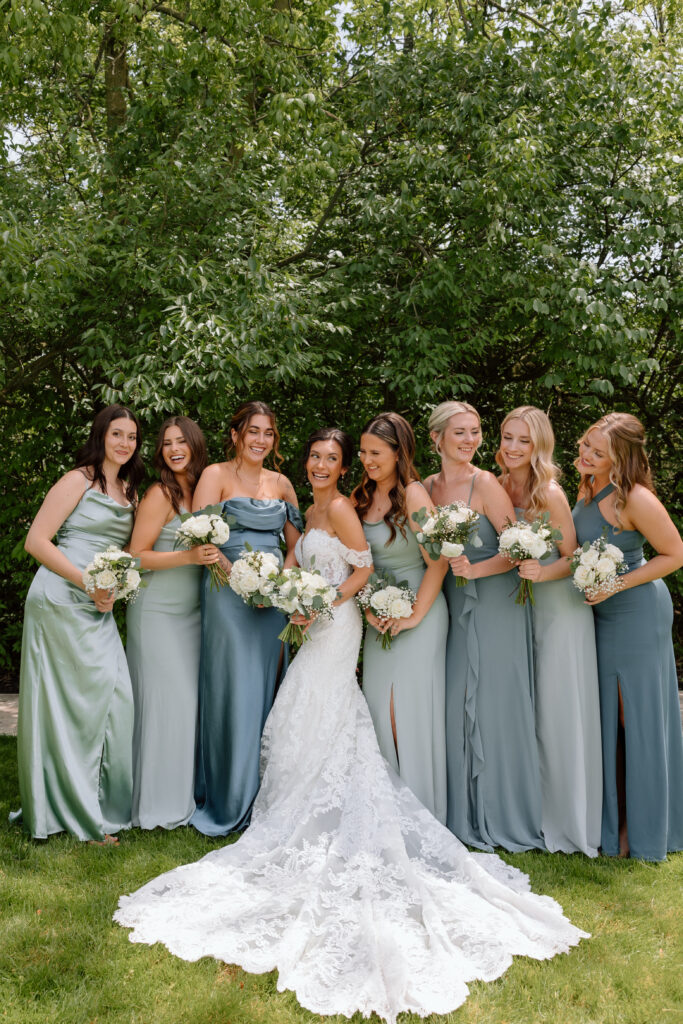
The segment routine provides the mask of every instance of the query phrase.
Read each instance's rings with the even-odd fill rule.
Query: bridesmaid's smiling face
[[[162,451],[164,461],[170,470],[176,474],[186,472],[192,454],[190,447],[186,440],[182,431],[178,426],[170,426],[165,430]]]
[[[528,425],[524,419],[514,418],[507,421],[501,435],[500,451],[506,468],[510,470],[529,466],[534,448]]]
[[[313,489],[335,487],[344,472],[342,464],[343,460],[343,455],[341,447],[335,440],[319,440],[312,444],[305,467],[308,479]]]
[[[359,455],[361,462],[368,477],[375,482],[387,480],[396,475],[397,471],[398,454],[390,444],[374,434],[366,433],[361,436]]]
[[[453,415],[449,420],[438,442],[439,449],[442,456],[454,462],[470,462],[482,441],[481,424],[475,413],[464,412]]]
[[[608,481],[612,465],[612,461],[608,453],[608,446],[607,439],[601,430],[593,428],[579,441],[579,470],[581,474],[593,476],[596,480],[603,480]]]
[[[110,422],[104,437],[105,460],[119,466],[125,465],[135,453],[137,440],[137,431],[135,423],[126,417],[121,417]]]
[[[255,414],[250,419],[247,428],[241,435],[234,428],[231,432],[233,443],[236,447],[239,457],[246,462],[254,463],[261,463],[273,449],[275,438],[275,433],[272,422],[268,416],[261,414]]]

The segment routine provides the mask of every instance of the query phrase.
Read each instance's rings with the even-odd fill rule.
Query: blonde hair
[[[451,418],[455,415],[466,413],[473,414],[477,419],[481,427],[481,419],[477,409],[465,401],[453,400],[440,403],[432,412],[429,418],[428,425],[429,432],[438,434],[438,438],[435,444],[436,452],[440,454],[439,442],[442,439],[448,423]]]
[[[631,490],[635,484],[640,484],[656,495],[647,454],[645,448],[646,438],[643,424],[632,414],[615,412],[607,414],[587,428],[579,440],[579,446],[591,430],[598,429],[605,438],[608,455],[612,463],[609,475],[610,482],[614,485],[616,494],[615,511],[618,526],[622,529],[621,516]],[[593,484],[590,476],[582,474],[582,490],[585,495],[585,503],[589,504],[593,497]],[[579,457],[573,462],[579,472]]]
[[[557,482],[562,475],[559,467],[553,460],[555,441],[554,433],[549,418],[545,412],[534,406],[522,406],[514,409],[506,416],[501,425],[501,437],[507,423],[514,418],[526,422],[533,447],[529,469],[529,489],[530,503],[528,511],[534,519],[549,509],[549,487],[552,482]],[[510,474],[499,448],[495,456],[495,461],[501,469],[501,482],[503,486]]]

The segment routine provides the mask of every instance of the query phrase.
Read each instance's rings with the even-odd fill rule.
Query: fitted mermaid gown
[[[259,752],[262,731],[273,702],[277,680],[286,667],[286,651],[278,637],[287,620],[275,608],[259,609],[249,607],[227,585],[212,591],[209,571],[204,570],[201,592],[201,648],[199,682],[199,703],[195,790],[196,809],[190,822],[198,831],[211,836],[226,835],[247,826],[259,783]],[[223,515],[233,519],[228,543],[220,549],[231,562],[239,558],[248,543],[252,549],[280,555],[279,538],[288,519],[300,530],[303,525],[298,510],[283,500],[236,497],[223,502]]]
[[[18,732],[19,784],[22,802],[21,817],[34,838],[41,838],[65,830],[83,840],[99,840],[131,825],[133,700],[127,663],[113,614],[98,612],[91,598],[81,589],[42,565],[37,572],[26,597],[21,663]],[[56,534],[57,547],[80,570],[108,546],[123,547],[129,540],[133,519],[133,506],[122,507],[112,497],[89,488]]]
[[[615,856],[619,853],[619,813],[616,777],[618,718],[618,694],[621,689],[624,713],[626,812],[630,856],[651,861],[665,860],[666,854],[683,848],[683,745],[675,661],[671,633],[674,612],[670,595],[662,578],[614,594],[594,607],[602,729],[603,774],[602,853]],[[603,535],[622,550],[629,572],[643,563],[643,535],[634,530],[618,530],[603,517],[598,504],[615,489],[610,483],[587,503],[578,500],[573,513],[579,543],[591,542]]]
[[[133,824],[149,830],[158,826],[170,829],[188,822],[194,810],[194,775],[201,624],[200,619],[200,594],[201,568],[195,564],[146,573],[144,587],[127,609],[127,655],[135,703],[135,719],[133,739]],[[162,529],[154,547],[154,551],[174,551],[177,530],[182,522],[177,514]]]
[[[366,631],[363,653],[363,692],[369,707],[382,754],[418,798],[440,822],[446,822],[445,646],[448,629],[448,614],[444,597],[439,593],[427,614],[417,627],[400,633],[385,651],[377,640],[378,632],[370,625]],[[425,573],[425,563],[413,531],[407,526],[405,538],[397,528],[395,539],[387,546],[391,531],[383,519],[374,523],[363,522],[363,529],[371,551],[375,567],[392,573],[398,581],[406,580],[416,594]],[[393,735],[390,712],[392,695],[396,728],[396,744]]]
[[[164,943],[173,954],[191,961],[208,955],[256,973],[279,970],[278,990],[293,989],[301,1005],[320,1014],[376,1013],[393,1024],[400,1012],[447,1013],[459,1006],[468,994],[467,981],[500,977],[516,954],[544,959],[566,950],[586,935],[565,919],[556,901],[524,891],[529,881],[494,855],[469,853],[419,802],[380,755],[370,714],[354,676],[361,637],[361,617],[353,600],[336,607],[333,620],[316,622],[286,675],[264,730],[261,758],[262,784],[253,808],[251,827],[234,843],[154,879],[131,896],[122,896],[114,920],[132,930],[132,942]],[[314,565],[332,584],[340,585],[355,565],[369,564],[369,552],[353,552],[323,530],[311,530],[298,545],[297,557],[304,566]]]

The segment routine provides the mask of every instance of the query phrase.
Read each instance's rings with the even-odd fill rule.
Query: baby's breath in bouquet
[[[372,574],[366,584],[355,597],[360,608],[364,611],[369,608],[379,620],[409,618],[412,613],[417,596],[406,581],[397,582],[393,576],[387,572],[377,571]],[[390,649],[393,638],[388,631],[382,634],[378,632],[376,639],[380,641],[384,650]]]
[[[293,567],[282,571],[275,582],[275,588],[271,596],[272,605],[288,615],[299,614],[307,618],[324,618],[331,619],[333,615],[333,606],[339,595],[337,588],[327,582],[318,570]],[[279,639],[299,646],[309,638],[303,626],[290,621],[279,635]]]
[[[523,561],[529,559],[544,559],[551,554],[554,544],[562,540],[562,532],[552,527],[548,512],[545,512],[531,523],[523,521],[508,523],[499,536],[499,552],[514,561]],[[516,604],[526,604],[527,596],[534,605],[533,586],[532,581],[522,578],[516,599]]]
[[[475,547],[481,547],[482,543],[477,531],[479,514],[463,502],[457,501],[447,505],[438,506],[428,513],[425,506],[413,514],[412,519],[421,527],[415,537],[434,561],[443,555],[447,558],[456,558],[463,554],[465,545],[468,541]],[[462,577],[456,577],[456,586],[464,586],[467,581]]]
[[[230,528],[228,522],[222,517],[222,505],[210,506],[198,513],[182,513],[181,518],[181,525],[176,532],[176,547],[189,549],[196,546],[208,544],[220,547],[227,543],[230,536]],[[211,577],[210,589],[218,589],[229,581],[228,574],[220,562],[206,566]]]
[[[97,589],[114,591],[116,599],[127,601],[133,600],[136,596],[141,583],[141,577],[139,571],[140,561],[130,554],[119,549],[112,545],[102,552],[96,555],[83,571],[82,576],[84,586],[87,593],[92,594]]]
[[[600,594],[611,594],[622,588],[622,584],[618,576],[626,571],[623,552],[615,545],[608,543],[604,535],[591,542],[587,541],[579,548],[574,551],[571,563],[574,585],[590,598]]]

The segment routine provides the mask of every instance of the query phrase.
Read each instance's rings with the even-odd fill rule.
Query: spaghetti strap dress
[[[209,571],[204,569],[201,590],[201,648],[199,678],[199,701],[195,791],[196,809],[190,822],[198,831],[211,836],[225,835],[245,828],[249,823],[251,808],[259,786],[259,763],[261,734],[272,705],[278,678],[287,668],[286,652],[278,636],[286,623],[286,617],[274,608],[264,609],[251,608],[226,585],[217,591],[211,589]],[[228,543],[220,549],[231,562],[239,558],[247,544],[254,550],[280,554],[280,536],[288,519],[301,532],[303,525],[298,509],[284,500],[235,497],[223,502],[223,515],[233,518]]]
[[[536,734],[538,742],[542,795],[542,828],[547,849],[552,852],[582,852],[591,858],[597,856],[600,840],[602,801],[602,761],[597,662],[593,614],[570,577],[533,584],[535,603],[532,608],[535,681]],[[541,564],[548,565],[561,557],[555,545],[553,551]],[[520,519],[524,518],[523,510],[516,510]]]
[[[201,628],[200,619],[201,566],[186,565],[145,574],[145,586],[127,609],[127,653],[135,704],[135,721],[133,739],[133,825],[146,829],[160,827],[171,829],[187,823],[194,811],[194,769],[197,723],[197,701]],[[162,529],[154,547],[154,551],[174,551],[180,516],[176,514]]]
[[[619,817],[616,775],[618,719],[618,695],[621,690],[624,711],[626,816],[631,857],[654,861],[664,860],[667,853],[683,849],[683,745],[675,660],[672,641],[673,606],[667,586],[661,578],[615,594],[593,607],[596,634],[602,730],[603,774],[602,852],[610,856],[619,854]],[[633,530],[618,530],[603,517],[598,504],[615,489],[610,483],[587,503],[581,498],[572,511],[579,543],[591,542],[602,536],[622,550],[629,571],[643,564],[643,535]]]
[[[123,647],[112,612],[100,613],[90,597],[77,586],[41,564],[26,597],[21,660],[18,732],[18,767],[22,809],[11,818],[21,818],[34,838],[43,838],[64,830],[83,840],[99,840],[131,825],[133,701],[130,678]],[[56,538],[58,548],[80,570],[110,545],[122,548],[130,538],[133,521],[133,505],[121,506],[111,497],[89,487],[61,527]]]
[[[498,845],[513,852],[545,847],[542,835],[542,807],[540,769],[535,732],[533,646],[530,604],[516,605],[514,598],[519,575],[514,571],[470,581],[460,588],[451,572],[446,576],[444,587],[450,618],[446,657],[446,727],[448,790],[448,827],[463,842],[486,851]],[[464,552],[473,564],[498,554],[498,535],[486,515],[479,513],[478,531],[481,547],[467,543]],[[469,504],[476,481],[475,475],[468,500]]]
[[[439,593],[431,608],[417,627],[400,633],[386,651],[377,640],[379,633],[371,626],[367,627],[363,651],[363,692],[369,707],[382,754],[408,787],[440,822],[446,822],[445,652],[448,618],[444,597]],[[407,525],[405,538],[397,528],[395,539],[389,545],[390,531],[384,520],[362,523],[375,568],[391,572],[399,582],[405,580],[416,593],[426,570],[424,560],[412,530]],[[397,737],[394,744],[390,713],[392,694]]]

